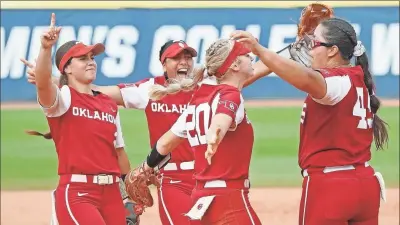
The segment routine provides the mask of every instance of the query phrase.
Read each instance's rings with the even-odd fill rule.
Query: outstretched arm
[[[120,89],[117,85],[105,86],[100,86],[92,84],[92,89],[96,91],[98,91],[106,95],[107,95],[117,103],[117,105],[126,107],[124,103],[123,97],[121,93]]]
[[[208,131],[207,132],[207,149],[205,153],[205,157],[207,160],[210,165],[212,156],[216,153],[218,147],[221,141],[224,137],[232,124],[233,120],[232,117],[229,116],[225,114],[220,113],[215,115],[212,119],[211,124]]]
[[[92,84],[91,86],[93,90],[101,92],[113,99],[117,104],[117,105],[122,106],[128,108],[132,108],[143,109],[147,104],[148,99],[146,90],[147,86],[142,88],[136,87],[128,87],[123,91],[127,93],[124,97],[121,88],[116,85],[106,86],[101,86]],[[25,59],[20,60],[29,68],[27,71],[27,80],[28,82],[37,86],[37,68],[33,64],[29,62]],[[55,76],[50,76],[50,84],[51,82],[58,87],[60,84],[60,78]]]
[[[161,138],[157,140],[156,144],[153,147],[147,158],[145,165],[145,169],[148,169],[156,167],[164,167],[169,160],[170,153],[186,138],[186,117],[187,115],[185,110],[178,119],[168,132],[165,133]]]

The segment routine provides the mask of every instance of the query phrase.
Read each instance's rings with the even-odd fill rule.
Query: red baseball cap
[[[67,62],[72,58],[79,57],[87,54],[90,52],[92,52],[94,56],[98,55],[104,52],[105,51],[105,47],[103,44],[99,43],[92,45],[87,46],[81,42],[77,41],[69,41],[64,44],[57,50],[56,57],[56,65],[60,72],[62,73],[64,72],[64,68]]]
[[[182,52],[183,50],[187,50],[192,56],[192,57],[196,57],[197,55],[197,51],[193,48],[187,45],[184,41],[180,40],[178,41],[169,41],[166,43],[164,45],[161,49],[160,52],[160,60],[162,64],[164,62],[166,58],[172,58],[176,56]]]

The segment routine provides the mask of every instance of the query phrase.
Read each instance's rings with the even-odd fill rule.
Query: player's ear
[[[232,64],[230,68],[234,71],[237,72],[240,70],[240,60],[235,60],[233,64]]]
[[[72,67],[69,65],[71,64],[67,65],[64,69],[65,74],[70,74],[72,71],[70,67]]]
[[[328,55],[329,57],[333,57],[337,54],[339,54],[339,48],[335,45],[333,46],[328,49]]]
[[[162,71],[167,72],[166,62],[165,61],[162,63],[163,69],[164,70]]]

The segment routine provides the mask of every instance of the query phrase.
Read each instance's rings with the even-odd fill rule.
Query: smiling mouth
[[[188,72],[188,69],[186,68],[184,69],[180,69],[177,71],[177,75],[182,76],[187,76]]]

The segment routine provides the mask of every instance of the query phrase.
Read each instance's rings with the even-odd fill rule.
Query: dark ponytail
[[[355,64],[361,66],[364,74],[364,82],[370,96],[370,105],[373,116],[373,131],[375,143],[377,150],[382,150],[388,141],[387,123],[380,118],[377,114],[380,104],[380,100],[376,96],[374,92],[374,83],[369,68],[368,58],[364,48],[357,40],[356,32],[350,23],[340,18],[329,18],[320,23],[326,28],[323,34],[325,39],[329,43],[335,44],[339,49],[340,54],[344,60],[349,60],[355,55]],[[357,54],[354,55],[356,47]]]
[[[37,136],[41,136],[46,139],[52,139],[52,137],[51,132],[43,133],[41,133],[37,131],[32,130],[28,130],[24,132],[28,133],[26,134]]]
[[[367,54],[365,52],[360,56],[356,57],[356,65],[361,66],[364,73],[364,82],[368,90],[370,97],[370,104],[371,110],[373,114],[373,129],[374,139],[377,150],[383,150],[385,144],[387,147],[389,137],[388,136],[387,126],[388,124],[377,115],[377,113],[381,103],[379,99],[374,92],[374,82],[372,78],[372,75],[369,70],[369,66]]]
[[[68,85],[68,77],[66,73],[65,74],[65,70],[60,76],[59,80],[59,84],[58,85],[60,88],[65,85]],[[66,62],[65,67],[67,67],[71,62],[72,58],[70,59]]]
[[[64,74],[62,74],[59,79],[59,86],[60,88],[65,85],[68,85],[68,76]]]

